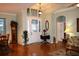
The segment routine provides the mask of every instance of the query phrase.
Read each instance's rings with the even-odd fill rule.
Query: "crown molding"
[[[16,14],[12,13],[0,12],[0,14],[11,15],[12,16],[16,16]]]
[[[59,10],[55,11],[54,14],[67,11],[72,10],[78,8],[76,7],[69,7],[71,8],[66,8]]]

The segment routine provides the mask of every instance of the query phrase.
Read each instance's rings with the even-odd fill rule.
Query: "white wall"
[[[76,8],[74,9],[69,10],[65,11],[67,10],[64,11],[55,13],[51,11],[50,12],[48,11],[44,12],[41,16],[41,24],[42,22],[41,29],[42,27],[41,32],[45,27],[44,28],[45,24],[45,20],[48,20],[49,22],[49,29],[48,33],[49,33],[51,38],[49,38],[51,39],[47,41],[53,43],[53,36],[55,36],[56,38],[57,34],[57,26],[56,28],[57,24],[56,23],[57,17],[62,16],[66,16],[66,28],[68,28],[70,26],[75,36],[76,34],[78,37],[79,33],[77,32],[76,31],[76,18],[78,18],[79,16],[79,9]],[[18,18],[17,19],[18,25],[19,23],[18,27],[19,31],[18,29],[18,42],[19,44],[23,44],[23,40],[22,36],[23,34],[23,30],[27,29],[27,25],[26,27],[27,23],[28,18],[27,20],[27,18],[26,11],[20,11],[22,12],[18,12],[17,15]]]
[[[23,11],[21,9],[18,13],[17,11],[17,16],[18,28],[18,44],[24,45],[23,44],[23,32],[25,24],[24,19],[27,20],[23,17],[27,15],[23,15]],[[25,28],[26,28],[26,27],[25,26]]]
[[[17,13],[17,17],[18,27],[18,43],[22,45],[24,45],[23,42],[24,42],[23,37],[23,31],[25,30],[29,30],[27,29],[31,26],[28,26],[28,20],[31,20],[32,18],[36,19],[40,19],[37,17],[31,17],[33,16],[28,17],[27,14],[26,10],[21,10]],[[38,42],[42,40],[40,39],[38,39],[36,40],[32,38],[29,37],[31,37],[30,34],[32,32],[29,32],[28,35],[29,39],[28,44]],[[41,28],[41,27],[40,26],[40,28]],[[40,35],[39,36],[40,38]],[[36,36],[35,35],[35,37],[36,37]]]
[[[66,11],[67,10],[60,12],[58,12],[52,15],[53,16],[52,21],[53,19],[54,24],[53,28],[56,28],[52,31],[56,31],[57,30],[56,25],[56,21],[57,19],[56,18],[60,16],[66,16],[66,28],[70,28],[72,30],[73,34],[74,35],[79,36],[79,32],[78,34],[76,27],[77,27],[77,21],[76,23],[77,19],[78,17],[79,19],[79,9],[77,8],[73,8],[75,9],[71,9]],[[54,33],[55,35],[56,37],[56,32]]]
[[[79,8],[68,8],[70,9],[65,10],[67,9],[63,10],[60,11],[62,12],[58,12],[48,11],[47,13],[47,11],[42,14],[44,15],[41,15],[42,21],[42,31],[45,27],[44,28],[45,23],[45,19],[47,19],[49,22],[49,31],[48,31],[51,37],[52,38],[48,41],[52,43],[53,41],[53,36],[57,37],[57,26],[56,21],[59,16],[66,16],[66,28],[69,28],[70,26],[71,31],[72,29],[73,35],[79,36],[79,33],[75,30],[77,30],[76,26],[77,28],[76,24],[77,26],[76,19],[79,18]],[[59,11],[59,10],[58,9],[58,11]]]
[[[54,30],[53,25],[54,27],[54,23],[52,19],[53,18],[52,13],[53,12],[49,10],[42,13],[44,14],[41,15],[42,23],[42,30],[45,29],[45,20],[48,20],[49,22],[49,28],[48,33],[50,36],[50,40],[48,40],[48,42],[53,43],[53,39],[54,33],[53,35],[54,31],[52,30]]]
[[[11,29],[10,22],[12,21],[16,21],[16,15],[8,14],[4,13],[0,13],[0,18],[5,18],[6,22],[6,34],[10,34],[9,40],[9,44],[11,41]]]

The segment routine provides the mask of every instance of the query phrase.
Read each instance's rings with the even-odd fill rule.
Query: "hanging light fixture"
[[[39,12],[38,10],[39,17],[42,13],[41,8],[41,3],[39,3]]]

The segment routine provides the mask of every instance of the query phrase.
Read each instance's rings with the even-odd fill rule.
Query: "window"
[[[35,19],[32,19],[32,31],[35,32],[40,32],[40,21]]]
[[[35,9],[31,9],[31,16],[37,16],[37,10]]]
[[[27,8],[27,16],[37,16],[38,10],[34,9]]]
[[[5,34],[6,32],[5,26],[6,28],[5,23],[5,19],[4,18],[0,18],[0,34]]]
[[[30,10],[31,9],[27,8],[27,16],[30,16]]]
[[[38,20],[34,20],[33,18],[32,23],[32,30],[33,32],[37,32],[38,31],[37,26],[38,28]]]

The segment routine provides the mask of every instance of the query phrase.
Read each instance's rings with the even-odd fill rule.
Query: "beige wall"
[[[6,34],[10,34],[9,42],[10,44],[11,38],[11,31],[10,22],[13,21],[11,20],[16,21],[16,16],[11,14],[1,13],[0,14],[0,18],[5,18],[6,22]]]

